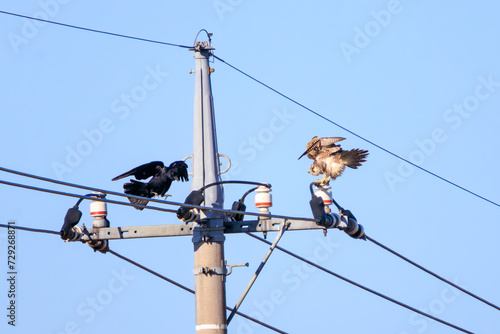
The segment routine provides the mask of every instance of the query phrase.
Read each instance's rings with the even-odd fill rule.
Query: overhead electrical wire
[[[179,283],[144,266],[114,251],[109,248],[108,252],[123,260],[124,260],[154,275],[190,293],[195,294],[195,291]],[[56,231],[40,229],[24,227],[15,225],[10,225],[0,224],[0,228],[5,228],[23,230],[32,232],[45,233],[57,235],[60,235],[60,233]],[[282,331],[274,327],[247,315],[238,311],[235,313],[251,321],[261,325],[278,333],[287,334],[287,332]],[[226,310],[233,311],[233,309],[229,307],[226,307]]]
[[[323,119],[366,142],[395,157],[433,176],[470,194],[499,207],[499,204],[463,187],[404,158],[360,135],[348,129],[304,105],[248,74],[219,57],[214,55],[215,58],[249,78],[297,105]],[[159,44],[184,48],[192,48],[192,46],[182,45],[115,33],[62,23],[14,13],[0,10],[0,13],[53,24],[76,29],[118,37]],[[278,249],[311,265],[341,279],[388,300],[434,320],[464,332],[469,333],[468,331],[427,314],[363,286],[328,270],[278,246]],[[367,236],[367,239],[397,256],[428,273],[479,300],[495,308],[500,310],[499,307],[473,294],[432,272],[428,270],[371,238]],[[4,181],[0,180],[0,183],[23,188],[84,199],[95,199],[94,197],[90,197],[67,193]],[[230,213],[238,213],[238,211],[227,210],[193,206],[179,203],[150,199],[153,202],[158,202],[164,204],[186,206],[208,210],[219,211]],[[68,184],[57,180],[56,183],[105,193],[120,196],[135,197],[109,191],[104,191],[100,189]],[[36,232],[55,234],[59,235],[59,232],[53,231],[20,227],[0,224],[0,227],[7,227]],[[139,206],[135,204],[109,200],[99,199],[105,202],[122,205],[135,206]],[[271,217],[290,219],[298,219],[315,221],[314,219],[289,217],[276,215],[268,215]],[[170,212],[176,212],[176,210],[171,210],[148,206],[143,206],[144,208]],[[251,236],[263,242],[270,244],[269,242],[251,234],[247,233]],[[56,181],[45,178],[35,177],[42,180],[51,182]],[[126,259],[115,252],[109,251],[113,254],[121,258]],[[259,216],[263,215],[245,212],[245,214]],[[156,273],[156,275],[170,282],[170,280]],[[267,327],[281,333],[285,333],[271,327]],[[0,167],[0,170],[11,172],[11,171]],[[128,259],[126,260],[136,265],[141,266]],[[248,317],[251,321],[256,320]],[[21,175],[25,173],[16,173]],[[263,325],[265,324],[255,321]]]
[[[93,196],[80,195],[59,191],[43,188],[36,187],[2,180],[0,180],[0,184],[3,184],[11,186],[23,188],[36,191],[50,193],[65,196],[83,199],[87,199],[95,201],[100,201],[112,204],[125,205],[125,206],[142,207],[140,208],[166,212],[175,213],[178,211],[176,210],[156,207],[130,203],[111,200],[101,198],[97,198]]]
[[[0,13],[17,17],[29,19],[52,24],[66,27],[76,29],[97,33],[102,34],[123,38],[136,40],[146,42],[159,44],[163,45],[172,46],[183,48],[192,48],[192,46],[188,46],[172,43],[138,37],[126,35],[94,29],[79,26],[48,20],[43,19],[35,17],[23,15],[15,13],[0,10]]]
[[[276,246],[275,248],[310,265],[327,273],[353,285],[389,301],[421,315],[463,332],[466,333],[473,333],[460,327],[450,323],[419,310],[385,295],[362,285],[338,274],[319,265],[298,255],[279,246]],[[256,239],[269,245],[273,244],[272,243],[257,236],[251,233],[245,233],[248,235]]]
[[[263,86],[295,104],[334,125],[387,153],[441,180],[466,192],[474,196],[500,208],[500,204],[455,183],[431,171],[416,164],[362,136],[319,113],[293,99],[285,94],[275,89],[219,57],[213,54],[213,57],[240,73]],[[124,38],[159,44],[184,48],[191,48],[194,46],[189,46],[178,44],[165,42],[109,32],[62,23],[38,18],[0,10],[0,13],[13,16],[29,19],[62,26],[86,31],[114,36]]]
[[[61,181],[39,176],[1,167],[0,166],[0,171],[14,174],[43,181],[76,188],[118,196],[130,198],[144,199],[144,197],[127,194],[91,187]],[[195,205],[149,198],[148,200],[151,202],[169,205],[179,206],[193,208],[201,210],[207,210],[221,212],[231,214],[241,214],[241,211],[222,209]],[[85,196],[67,193],[41,188],[0,180],[0,182],[7,185],[30,189],[39,191],[43,191],[60,195],[64,195],[72,197],[86,198]],[[302,220],[315,222],[318,220],[311,218],[286,216],[284,215],[245,212],[245,215],[256,216],[271,218],[278,218],[296,220]],[[106,200],[106,199],[93,198],[94,200],[129,206],[136,206],[148,209],[149,208],[155,210],[176,213],[178,210],[165,209],[154,207],[115,201]],[[269,185],[266,183],[261,183],[241,181],[232,181],[233,183],[256,184]]]
[[[357,283],[333,272],[293,253],[279,246],[276,247],[276,248],[294,257],[345,281],[376,295],[429,318],[464,332],[471,333],[459,327],[449,323],[413,308],[405,304],[384,295]],[[131,206],[138,206],[135,204],[97,198],[93,196],[86,196],[46,189],[0,180],[0,183],[38,191],[48,192],[50,193],[83,199],[98,200],[110,203]],[[447,283],[476,298],[498,309],[498,307],[471,293],[463,289],[418,265],[412,261],[391,250],[387,247],[375,241],[374,239],[367,237],[367,239],[414,265]],[[14,227],[10,227],[22,230],[55,234],[59,235],[60,233],[54,231],[34,229],[16,226]],[[176,212],[176,210],[172,210],[148,206],[144,206],[142,207],[161,211]],[[247,234],[265,243],[270,244],[271,243],[248,232]],[[11,225],[6,225],[0,224],[0,227],[8,227]]]
[[[408,258],[398,253],[368,236],[366,236],[366,239],[397,256],[420,269],[435,277],[484,303],[499,310],[500,308],[494,304],[470,292],[448,280],[417,264]],[[83,199],[96,200],[100,200],[93,196],[74,194],[25,185],[0,180],[0,183],[24,188],[39,191]],[[136,206],[138,205],[124,202],[102,199],[102,201],[113,204],[132,206]],[[166,212],[175,213],[177,210],[172,210],[150,206],[141,206],[144,208]],[[29,229],[21,227],[12,227],[17,229],[31,230],[37,232],[41,232],[59,234],[58,232],[43,230]],[[7,227],[7,225],[0,224],[0,227]],[[56,182],[61,183],[61,180]]]
[[[263,86],[295,104],[321,118],[366,142],[391,155],[437,178],[466,192],[472,195],[500,208],[500,204],[476,193],[431,171],[416,164],[362,136],[319,113],[293,99],[285,94],[275,89],[219,57],[213,54],[213,57],[240,73]],[[86,31],[130,39],[159,44],[184,48],[191,48],[194,46],[189,46],[137,37],[115,33],[77,26],[28,16],[0,10],[0,13],[43,22],[62,26]]]
[[[366,235],[366,239],[370,241],[376,245],[386,250],[407,262],[429,274],[446,283],[461,291],[482,302],[500,311],[500,307],[470,292],[448,280],[440,276],[418,264],[388,247],[378,242],[372,238]]]
[[[452,324],[449,323],[420,311],[366,287],[331,271],[285,249],[277,245],[276,248],[285,253],[300,260],[325,272],[376,295],[429,318],[466,333],[472,333]],[[144,270],[178,287],[193,294],[195,293],[195,291],[152,270],[112,250],[109,250],[110,253]],[[16,229],[49,234],[60,235],[60,232],[55,231],[31,228],[14,225],[15,226],[10,225],[0,224],[0,227]],[[246,315],[240,312],[235,313],[239,315],[277,332],[282,333],[287,333]],[[250,233],[246,233],[250,236],[260,241],[270,245],[270,242],[254,235]],[[231,312],[233,309],[229,307],[225,308]]]
[[[50,230],[31,228],[14,225],[10,225],[0,224],[0,227],[4,228],[13,229],[23,230],[33,232],[44,233],[51,234],[60,235],[60,232]]]
[[[127,197],[141,197],[90,187],[84,186],[48,178],[1,167],[0,166],[0,171],[2,171],[39,180],[82,189],[105,193],[118,196]],[[423,267],[414,262],[368,236],[367,237],[368,240],[381,247],[435,277],[486,304],[499,310],[500,308],[494,304],[468,291]],[[46,192],[83,199],[96,200],[96,198],[92,196],[86,195],[85,196],[30,186],[0,180],[0,183],[40,191]],[[266,186],[267,187],[271,187],[271,185],[267,183],[254,182],[248,181],[223,181],[226,183],[237,183]],[[104,199],[103,201],[109,203],[130,206],[138,206],[137,204],[108,200]],[[174,213],[177,211],[150,206],[141,206],[143,208]],[[150,201],[165,204],[169,204],[183,206],[183,203],[170,202],[154,199],[150,199]],[[240,211],[228,210],[222,210],[223,212],[236,213],[241,213]],[[221,183],[223,182],[217,182],[205,186],[204,188]],[[285,216],[281,216],[269,215],[271,216],[281,218]],[[213,208],[199,207],[205,209],[209,210]],[[307,220],[307,218],[297,218],[295,219]],[[291,217],[287,217],[284,219],[291,219]],[[253,214],[245,212],[245,214]],[[313,221],[315,219],[309,219]]]
[[[429,170],[422,167],[383,147],[347,128],[319,113],[293,99],[252,76],[240,69],[217,56],[213,54],[213,57],[240,73],[263,86],[286,99],[295,104],[319,117],[328,122],[334,125],[383,151],[415,167],[439,179],[464,191],[470,194],[498,207],[500,207],[500,204],[491,200],[453,182]]]

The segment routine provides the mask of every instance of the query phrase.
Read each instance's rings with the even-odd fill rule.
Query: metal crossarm
[[[158,225],[142,226],[115,227],[84,229],[80,238],[70,241],[80,241],[84,242],[94,240],[114,240],[140,238],[161,237],[184,236],[192,236],[194,231],[202,232],[211,229],[192,223],[183,223],[181,224]],[[291,231],[302,230],[324,230],[324,227],[320,226],[313,222],[306,220],[273,219],[270,220],[234,221],[225,223],[223,230],[224,234],[237,233],[270,232],[279,232],[283,223],[288,222],[289,226],[287,230]]]

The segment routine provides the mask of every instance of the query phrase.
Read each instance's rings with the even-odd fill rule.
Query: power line
[[[412,162],[360,135],[335,122],[328,118],[302,104],[268,85],[245,72],[234,66],[217,56],[212,56],[235,70],[288,100],[297,105],[323,119],[366,142],[395,157],[431,175],[470,194],[490,203],[500,208],[500,204],[493,201],[453,182]],[[13,16],[34,20],[76,29],[118,37],[131,39],[170,46],[185,48],[192,48],[192,46],[188,46],[143,38],[109,32],[62,23],[28,16],[0,10],[0,13]]]
[[[440,276],[429,270],[414,262],[408,258],[400,254],[386,246],[378,242],[372,238],[366,235],[366,239],[395,255],[407,262],[424,271],[429,274],[446,283],[465,293],[478,300],[500,311],[500,307],[468,291],[448,280]]]
[[[118,196],[143,200],[145,197],[138,196],[127,194],[91,187],[70,183],[49,178],[14,170],[0,167],[0,171],[14,174],[43,181],[76,188]],[[202,210],[221,212],[231,214],[240,214],[243,212],[233,210],[221,209],[210,207],[200,206],[176,202],[160,200],[152,198],[148,198],[148,201],[162,204],[186,207]],[[273,218],[277,218],[295,220],[302,220],[315,222],[318,220],[311,218],[299,217],[295,217],[273,214],[269,214],[248,212],[244,212],[245,215]],[[176,213],[176,210],[170,210],[136,204],[132,204],[121,202],[117,202],[115,203],[130,206],[138,206],[144,208],[152,208],[156,210]],[[0,183],[29,189],[36,188],[31,190],[45,191],[43,189],[0,180]],[[63,195],[68,193],[56,192],[58,191],[46,190],[50,192]],[[87,198],[83,196],[72,194],[73,197]],[[105,202],[110,200],[96,199]],[[247,182],[250,184],[255,184],[255,182]],[[237,181],[241,183],[246,181]]]
[[[51,234],[60,235],[60,232],[50,230],[40,229],[31,228],[18,226],[16,225],[10,225],[0,224],[0,227],[5,228],[12,229],[16,229],[28,231],[33,232],[44,233]]]
[[[0,184],[3,184],[11,186],[23,188],[27,189],[32,190],[70,197],[87,199],[95,201],[100,201],[108,203],[128,206],[139,207],[147,209],[173,213],[177,213],[177,210],[168,209],[150,206],[148,206],[123,202],[112,200],[110,200],[88,196],[81,195],[63,192],[49,189],[36,187],[27,185],[10,182],[8,181],[0,180]]]
[[[156,40],[149,39],[137,37],[115,33],[78,26],[52,21],[34,17],[28,16],[0,10],[0,13],[17,17],[29,19],[61,26],[92,32],[97,33],[118,37],[136,40],[164,45],[185,48],[192,48],[192,46],[188,46],[172,43],[164,42]]]
[[[398,305],[417,313],[431,319],[453,328],[466,333],[473,333],[462,328],[428,314],[396,300],[392,298],[364,286],[340,275],[333,272],[321,266],[279,246],[276,246],[276,250],[277,249],[310,265],[327,273],[353,285],[387,300]],[[245,233],[256,239],[269,245],[272,244],[268,241],[263,239],[250,233]]]
[[[378,242],[372,238],[367,236],[368,240],[392,253],[413,265],[467,294],[499,310],[499,307],[468,291],[449,281],[419,265],[407,258]],[[92,200],[99,200],[113,204],[116,204],[130,206],[136,206],[138,205],[129,203],[103,199],[96,199],[95,197],[78,195],[59,191],[41,188],[0,180],[1,185],[2,184],[19,187],[37,191],[46,192],[66,196]],[[368,291],[376,294],[391,301],[398,303],[400,303],[376,292],[370,289],[364,287],[352,281],[318,266],[321,269],[329,273],[350,283],[360,287]],[[41,232],[55,234],[59,235],[61,233],[54,231],[34,229],[16,226],[15,227],[11,226],[11,228],[36,232]],[[144,208],[173,213],[178,211],[173,210],[150,206],[140,206]],[[60,181],[52,180],[59,184],[75,186],[81,188],[89,188],[87,187],[71,184]],[[19,175],[28,176],[29,174],[10,170],[0,167],[0,170],[14,172]],[[278,247],[277,248],[289,254],[302,260],[303,259],[292,253]],[[49,181],[49,179],[32,175],[31,176],[45,181]],[[270,244],[269,242],[259,238],[249,233],[247,234],[262,241]],[[89,189],[104,192],[101,189],[91,188]],[[0,224],[0,227],[9,227],[9,225]],[[307,263],[316,267],[316,265],[306,260]],[[126,195],[120,193],[116,193],[117,195],[126,196]]]
[[[287,254],[300,260],[325,272],[336,277],[365,290],[396,304],[434,320],[451,327],[466,333],[473,333],[452,324],[416,309],[364,286],[329,270],[314,263],[279,246],[276,246],[276,248]],[[16,229],[28,231],[60,235],[60,233],[55,231],[36,229],[18,226],[15,226]],[[272,245],[269,241],[265,240],[250,233],[246,233],[250,236],[267,244]],[[59,192],[51,190],[48,192],[64,194],[73,197],[84,198],[84,196]],[[166,280],[175,285],[179,286],[179,284],[157,273],[151,272],[157,276]],[[285,333],[275,328],[255,320],[256,322],[276,331],[280,333]],[[19,185],[25,188],[43,191],[39,188],[22,185]],[[146,270],[143,266],[130,260],[126,260]],[[9,228],[9,227],[14,228],[10,225],[0,224],[0,227]],[[109,201],[115,204],[130,204],[128,203],[123,203],[115,201]],[[241,315],[250,320],[254,319],[237,312],[237,314]],[[0,183],[9,184],[11,182],[2,181],[0,179]],[[182,287],[188,292],[194,291],[188,288]],[[117,256],[123,258],[113,251],[110,252]],[[88,197],[88,199],[95,199],[95,197]],[[232,308],[227,307],[228,310],[232,311]]]
[[[154,275],[190,293],[195,294],[195,291],[183,285],[140,264],[110,249],[107,251],[119,258],[124,260]],[[14,225],[10,225],[0,224],[0,227],[5,228],[23,230],[32,232],[45,233],[57,235],[60,235],[60,233],[56,231],[40,229],[25,227]],[[276,328],[272,326],[260,321],[245,314],[238,311],[235,313],[247,319],[263,326],[276,332],[280,333],[287,334],[287,333]],[[233,311],[233,309],[229,307],[225,307],[230,311]]]
[[[296,104],[357,137],[390,154],[440,179],[492,204],[500,207],[500,204],[494,202],[479,195],[419,166],[384,148],[336,123],[322,115],[312,110],[249,75],[226,62],[220,58],[215,56],[215,57],[229,66],[268,88]],[[1,11],[0,13],[11,15],[44,22],[87,31],[119,37],[132,39],[171,46],[175,46],[185,48],[190,48],[192,47],[182,45],[152,40],[119,34],[82,27],[41,19],[2,11]],[[62,195],[81,198],[96,199],[94,198],[44,189],[4,181],[0,181],[0,183],[21,187],[33,190],[49,192]],[[412,309],[408,306],[360,285],[354,284],[366,290],[397,303],[402,306]],[[416,312],[443,323],[460,330],[466,331],[421,312]],[[105,200],[101,201],[118,204],[133,206],[137,206],[137,204],[132,204],[115,201]],[[272,215],[272,217],[297,219],[285,216]],[[287,251],[279,247],[277,248],[293,256],[293,253]],[[349,280],[330,272],[331,274],[348,281],[353,282]],[[329,272],[327,269],[318,266],[319,269]],[[160,211],[177,212],[174,210],[167,210],[165,209]],[[205,209],[217,211],[212,208],[199,207]],[[314,264],[304,259],[302,260],[312,265]],[[149,209],[159,209],[161,208],[147,207]],[[222,212],[230,212],[230,210],[225,210]],[[265,243],[266,241],[256,237]],[[255,215],[262,216],[262,214],[253,214]],[[174,204],[179,206],[179,203]],[[165,204],[172,204],[165,202]]]
[[[500,204],[465,188],[445,178],[418,165],[383,147],[345,127],[337,123],[306,106],[293,99],[252,76],[227,62],[214,54],[214,57],[228,66],[247,77],[295,104],[319,117],[366,142],[391,155],[423,171],[439,179],[464,191],[485,201],[486,201],[500,208]]]
[[[193,294],[195,294],[195,291],[160,274],[134,261],[115,252],[111,250],[109,252],[118,257],[144,270],[162,279],[167,281],[172,284],[180,288]],[[246,315],[238,311],[235,312],[235,313],[245,318],[263,326],[276,332],[286,334],[286,332],[280,330],[272,326],[262,322],[256,319]],[[226,307],[227,310],[232,311],[234,310],[229,307]]]

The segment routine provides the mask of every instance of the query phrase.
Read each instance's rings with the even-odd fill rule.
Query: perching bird
[[[163,162],[159,161],[154,161],[135,168],[112,179],[114,181],[133,175],[137,180],[143,180],[152,177],[147,183],[141,182],[131,179],[130,182],[123,185],[124,191],[127,194],[151,198],[158,196],[163,196],[167,197],[166,193],[169,189],[173,180],[179,181],[189,181],[188,177],[187,164],[183,161],[175,161],[167,167],[165,167]],[[149,201],[145,199],[144,200],[128,197],[129,201],[133,204],[146,205]],[[134,206],[137,210],[143,210],[143,208]]]
[[[355,149],[344,151],[340,146],[335,144],[336,143],[346,139],[341,137],[329,137],[319,138],[315,136],[309,142],[306,146],[306,150],[299,158],[307,154],[308,158],[314,160],[313,164],[310,167],[308,172],[315,176],[323,173],[323,178],[317,181],[326,184],[332,179],[334,180],[342,174],[346,166],[351,168],[356,169],[360,166],[362,162],[365,162],[369,152],[366,150]]]

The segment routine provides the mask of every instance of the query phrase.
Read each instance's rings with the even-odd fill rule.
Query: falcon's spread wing
[[[115,181],[126,177],[132,175],[137,179],[140,180],[146,179],[157,174],[158,173],[158,169],[165,167],[164,166],[163,162],[159,161],[152,161],[154,162],[147,163],[137,167],[116,177],[111,180]]]
[[[340,146],[334,144],[341,141],[346,139],[342,137],[325,137],[319,138],[316,136],[310,140],[306,146],[306,150],[299,158],[299,159],[307,154],[307,157],[313,160],[317,157],[318,154],[323,153],[327,153],[331,154],[336,152],[340,150]]]

